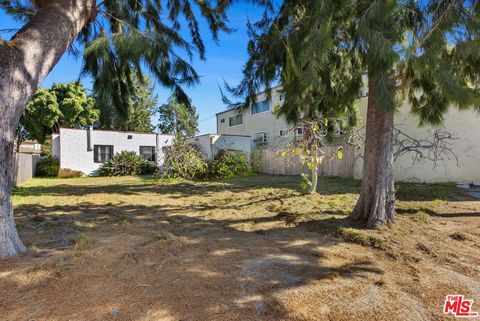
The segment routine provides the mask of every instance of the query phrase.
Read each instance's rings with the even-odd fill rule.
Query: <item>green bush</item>
[[[84,173],[80,171],[74,170],[67,168],[63,168],[59,170],[58,175],[59,178],[70,178],[81,177],[85,175]]]
[[[140,167],[140,171],[141,175],[146,175],[153,174],[157,173],[158,169],[157,163],[153,161],[146,161],[142,163]]]
[[[165,159],[163,167],[163,172],[166,177],[179,177],[187,179],[203,179],[207,177],[209,167],[206,157],[198,150],[193,146],[189,144],[184,140],[177,140],[165,150]]]
[[[249,175],[250,173],[249,162],[244,152],[233,150],[222,150],[216,156],[214,161],[208,161],[206,157],[196,147],[191,145],[184,140],[176,140],[172,145],[165,150],[165,160],[163,168],[164,175],[168,177],[179,177],[187,179],[208,179],[213,178],[218,179]]]
[[[42,158],[41,158],[37,164],[36,169],[36,176],[43,177],[57,177],[60,169],[60,164],[58,159],[51,156],[46,156]]]
[[[101,176],[119,176],[138,175],[151,174],[156,172],[157,168],[155,162],[150,162],[141,157],[134,152],[130,151],[123,151],[117,154],[112,158],[101,165],[97,172]]]
[[[232,178],[238,176],[244,176],[250,174],[249,165],[245,153],[241,151],[233,150],[221,150],[216,156],[214,161],[210,163],[210,176],[217,178]]]

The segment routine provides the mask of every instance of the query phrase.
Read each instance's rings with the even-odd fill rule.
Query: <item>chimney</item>
[[[92,142],[93,138],[93,126],[89,125],[88,124],[86,129],[87,131],[87,151],[91,151],[93,150],[93,146]]]

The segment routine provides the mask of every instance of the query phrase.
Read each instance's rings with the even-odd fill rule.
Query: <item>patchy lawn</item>
[[[480,204],[459,194],[453,185],[402,184],[398,186],[398,225],[371,232],[349,226],[346,216],[352,209],[358,196],[359,182],[340,179],[320,179],[320,194],[308,195],[298,189],[299,179],[294,177],[254,176],[219,182],[204,183],[128,177],[123,178],[34,179],[15,191],[16,221],[22,238],[30,250],[27,254],[0,261],[0,320],[324,320],[443,320],[442,308],[445,295],[458,293],[480,301]]]

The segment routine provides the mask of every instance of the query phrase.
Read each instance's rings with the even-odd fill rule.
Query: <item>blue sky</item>
[[[214,133],[216,129],[215,113],[222,111],[226,108],[221,99],[221,95],[218,88],[218,84],[222,85],[224,80],[232,84],[237,84],[241,79],[241,69],[247,58],[247,44],[248,40],[246,24],[248,20],[255,21],[262,17],[262,9],[255,5],[239,2],[230,8],[228,16],[230,21],[229,26],[236,30],[228,34],[220,34],[218,43],[214,43],[203,20],[201,25],[206,47],[206,61],[202,61],[195,57],[192,63],[201,78],[201,82],[198,86],[186,89],[198,111],[200,121],[199,125],[200,133]],[[78,79],[81,66],[81,59],[77,59],[66,53],[41,85],[48,88],[52,83],[67,82]],[[20,24],[16,22],[0,10],[0,30],[19,28]],[[160,104],[165,102],[169,96],[169,91],[155,85],[155,90]],[[81,80],[86,87],[90,88],[91,79],[86,78]],[[10,38],[11,33],[1,31],[0,38]]]

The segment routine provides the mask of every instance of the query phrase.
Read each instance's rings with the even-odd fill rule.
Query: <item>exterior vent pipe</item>
[[[92,142],[93,138],[93,126],[89,125],[87,125],[87,151],[91,151],[93,150],[93,146]]]

